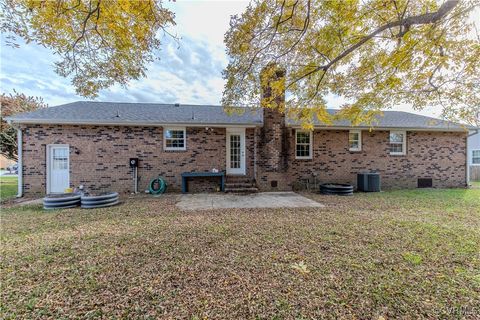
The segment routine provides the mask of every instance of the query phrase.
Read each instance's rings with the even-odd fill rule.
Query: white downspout
[[[17,145],[18,151],[17,149],[18,161],[18,190],[17,197],[22,197],[23,195],[23,141],[22,130],[21,128],[17,128]]]
[[[468,188],[470,185],[470,165],[471,167],[470,159],[471,151],[469,148],[468,142],[469,138],[480,133],[480,130],[476,129],[473,133],[467,134],[466,143],[466,184]]]
[[[467,134],[466,141],[466,187],[468,188],[470,185],[470,166],[469,155],[470,153],[469,146],[468,142],[470,135]]]

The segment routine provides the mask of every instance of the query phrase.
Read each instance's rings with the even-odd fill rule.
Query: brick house
[[[467,182],[467,163],[466,150],[467,132],[462,125],[404,112],[385,111],[371,131],[369,126],[352,127],[347,121],[340,121],[328,126],[316,121],[314,131],[303,131],[299,123],[272,109],[241,109],[245,112],[227,114],[220,106],[90,102],[72,103],[17,115],[7,120],[19,130],[19,156],[21,162],[19,194],[38,195],[63,191],[65,187],[83,186],[90,192],[116,191],[126,193],[134,190],[129,158],[139,158],[138,177],[140,191],[146,190],[149,180],[160,175],[167,181],[170,191],[179,191],[181,184],[181,172],[203,172],[217,169],[226,173],[228,181],[246,184],[251,183],[260,190],[290,190],[300,182],[313,177],[318,181],[356,184],[356,173],[375,170],[381,174],[383,188],[416,188],[418,179],[430,178],[434,187],[465,187]],[[212,178],[191,181],[191,191],[214,191],[218,181]]]

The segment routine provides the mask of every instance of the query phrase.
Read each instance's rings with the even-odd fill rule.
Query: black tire
[[[110,199],[90,201],[82,200],[81,203],[83,205],[91,205],[91,206],[95,205],[99,205],[111,203],[119,200],[119,198],[117,197]]]
[[[326,190],[322,190],[321,193],[329,194],[333,194],[344,195],[353,194],[353,192],[351,191],[338,191]]]
[[[334,190],[352,190],[353,188],[353,186],[352,185],[342,184],[322,184],[320,187],[322,188]]]
[[[77,194],[68,193],[66,194],[49,195],[43,199],[43,202],[46,203],[54,203],[70,201],[77,200],[79,201],[81,199],[81,195],[77,193]]]
[[[83,201],[97,201],[109,199],[118,198],[119,194],[116,192],[111,192],[109,193],[96,196],[82,196],[81,199]]]
[[[335,193],[335,195],[342,196],[353,196],[353,192],[347,192],[343,193]]]
[[[328,195],[346,196],[353,196],[353,192],[338,193],[336,192],[322,191],[321,194]]]
[[[118,200],[115,201],[110,203],[95,205],[86,205],[82,204],[81,207],[81,208],[86,209],[90,209],[101,208],[113,206],[118,204],[121,202]]]
[[[346,196],[353,195],[353,186],[345,184],[323,184],[321,185],[320,186],[320,193],[328,195],[337,195]]]
[[[326,194],[331,194],[335,195],[336,194],[340,194],[344,192],[339,192],[331,190],[321,190],[321,193]]]
[[[348,189],[326,189],[324,190],[336,193],[349,193],[353,191],[354,190]]]

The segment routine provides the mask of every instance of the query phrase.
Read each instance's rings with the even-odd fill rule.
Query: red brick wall
[[[151,179],[159,175],[166,179],[169,191],[179,191],[181,187],[181,173],[188,171],[209,171],[213,168],[225,171],[226,163],[226,151],[225,147],[226,133],[225,128],[215,128],[207,130],[203,128],[187,128],[187,151],[163,151],[163,129],[159,127],[125,127],[103,126],[81,126],[37,125],[24,127],[24,144],[23,156],[24,174],[24,194],[44,194],[46,190],[46,145],[51,144],[70,144],[70,186],[84,185],[89,192],[100,192],[111,190],[126,193],[133,191],[132,173],[128,161],[130,157],[139,157],[138,175],[140,179],[138,191],[143,192]],[[253,149],[254,129],[246,129],[246,165],[247,175],[253,176]],[[202,181],[192,181],[190,191],[215,190],[218,182],[209,178]]]
[[[313,159],[295,159],[295,147],[294,129],[287,129],[289,142],[288,157],[288,169],[285,175],[270,173],[266,171],[259,172],[257,178],[263,189],[269,189],[271,180],[278,180],[278,190],[287,190],[291,188],[293,183],[302,179],[312,178],[315,172],[318,180],[322,183],[328,182],[347,183],[356,185],[356,173],[364,171],[376,171],[381,174],[382,188],[417,188],[417,178],[433,178],[433,187],[465,187],[466,167],[466,133],[442,132],[407,132],[407,154],[403,156],[389,155],[389,131],[362,131],[362,152],[350,152],[348,146],[348,130],[315,130],[313,136]]]
[[[139,191],[143,192],[152,178],[159,175],[165,178],[169,186],[169,191],[180,191],[181,173],[188,171],[208,171],[214,168],[226,170],[225,128],[187,128],[187,151],[163,151],[163,129],[159,127],[121,127],[36,125],[24,127],[24,190],[26,195],[46,193],[46,144],[70,144],[70,174],[71,186],[84,185],[89,191],[98,192],[112,190],[126,193],[133,191],[132,172],[128,164],[129,157],[140,158],[139,177]],[[309,160],[295,160],[294,129],[288,128],[284,130],[283,138],[275,140],[275,144],[282,144],[283,152],[274,158],[265,154],[261,149],[265,144],[263,139],[270,139],[272,131],[259,129],[246,129],[246,153],[247,175],[254,176],[255,134],[257,141],[257,184],[261,190],[290,190],[295,182],[305,178],[311,178],[317,173],[319,182],[333,182],[356,183],[356,173],[366,170],[373,170],[381,173],[382,185],[385,189],[394,187],[416,188],[418,178],[431,177],[435,187],[465,187],[466,133],[430,132],[407,132],[407,156],[393,156],[389,154],[388,131],[362,132],[362,152],[352,152],[348,151],[348,130],[316,130],[313,136],[313,158]],[[191,182],[190,191],[215,191],[217,184],[215,179]],[[272,189],[271,184],[273,180],[278,182],[278,187]],[[285,168],[281,165],[283,157],[286,161]]]

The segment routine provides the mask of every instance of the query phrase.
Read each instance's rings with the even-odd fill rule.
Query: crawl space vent
[[[420,188],[431,188],[433,187],[433,183],[432,178],[419,178],[417,183],[417,187]]]

